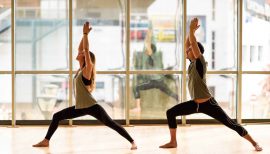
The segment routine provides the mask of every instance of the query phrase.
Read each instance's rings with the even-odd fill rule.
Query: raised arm
[[[149,29],[148,28],[147,33],[144,41],[145,45],[146,51],[145,51],[147,55],[151,56],[153,52],[151,47],[152,39],[152,31],[153,30]]]
[[[78,50],[79,53],[83,52],[83,38],[82,38],[79,45]]]
[[[192,18],[190,25],[189,40],[192,50],[193,54],[196,59],[200,57],[201,55],[200,49],[199,49],[195,35],[195,31],[201,26],[199,25],[198,24],[198,18],[194,18],[193,20]]]
[[[89,81],[91,78],[91,73],[93,68],[93,64],[91,60],[89,50],[89,46],[88,35],[92,28],[91,27],[89,24],[89,22],[86,22],[83,27],[83,33],[82,44],[83,50],[85,57],[85,70],[83,72],[84,77],[88,79]]]
[[[187,50],[190,46],[189,36],[187,35],[185,42],[185,50]]]

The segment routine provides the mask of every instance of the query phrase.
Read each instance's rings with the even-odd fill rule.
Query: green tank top
[[[84,84],[82,80],[82,71],[79,71],[78,75],[76,75],[73,82],[75,82],[75,92],[75,103],[76,101],[75,108],[78,109],[87,108],[92,106],[96,104],[97,102],[93,97],[92,95],[87,89]]]
[[[202,54],[200,57],[189,65],[188,72],[188,87],[191,98],[192,99],[198,99],[207,98],[211,97],[211,95],[207,87],[206,82],[206,74],[207,68],[206,66],[207,64]],[[203,77],[200,76],[196,68],[196,62],[198,62],[200,60],[203,66]]]

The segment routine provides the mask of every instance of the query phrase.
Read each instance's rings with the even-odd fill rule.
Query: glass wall
[[[124,0],[98,0],[94,1],[84,0],[73,0],[73,65],[74,70],[78,69],[78,63],[75,59],[77,55],[78,50],[77,50],[83,35],[82,28],[84,22],[89,21],[92,27],[92,30],[89,35],[89,44],[90,50],[95,54],[97,61],[97,65],[96,63],[97,70],[107,71],[118,70],[125,70],[126,61],[125,58],[126,53],[125,48],[125,5]]]
[[[0,4],[1,8],[0,6],[0,43],[0,71],[10,71],[11,69],[11,4],[7,2],[5,4],[5,1],[1,1]]]
[[[254,74],[246,74],[244,75],[243,76],[243,82],[242,87],[243,91],[242,95],[243,109],[243,113],[242,115],[244,119],[270,119],[270,75]]]
[[[70,91],[71,91],[69,76],[73,75],[79,67],[76,57],[82,36],[82,27],[85,21],[89,21],[93,29],[89,35],[90,49],[96,56],[96,69],[98,73],[96,81],[96,89],[93,94],[97,101],[108,113],[113,119],[126,120],[148,120],[152,119],[161,120],[166,120],[166,110],[182,101],[186,96],[181,95],[187,93],[187,99],[190,99],[187,88],[181,85],[188,79],[182,77],[189,64],[186,60],[186,68],[183,67],[183,31],[189,32],[190,19],[197,16],[200,26],[195,35],[205,48],[204,56],[208,64],[207,84],[212,94],[227,114],[232,118],[240,117],[236,116],[237,103],[242,105],[241,118],[246,119],[270,119],[269,96],[270,52],[270,2],[261,0],[243,0],[242,24],[237,22],[239,17],[237,13],[238,0],[185,0],[185,2],[178,0],[79,0],[16,0],[13,9],[10,0],[1,0],[0,5],[0,120],[12,120],[12,75],[15,77],[15,120],[49,120],[55,112],[69,106]],[[15,44],[11,44],[11,19],[15,19]],[[188,115],[188,119],[208,119],[211,117],[201,114]],[[237,28],[239,24],[242,29],[242,41],[238,42],[237,39],[239,32]],[[93,120],[93,117],[85,116],[76,119]],[[126,13],[130,12],[130,21],[126,21]],[[237,102],[237,94],[242,95],[241,102]],[[242,85],[242,92],[239,93],[237,85]],[[72,13],[72,23],[69,27],[69,17]],[[242,53],[242,64],[238,59],[241,51]],[[239,73],[242,77],[242,81],[236,80]],[[182,21],[185,13],[187,22]],[[12,51],[11,45],[15,45],[15,51]],[[242,44],[242,51],[236,49]],[[182,11],[186,3],[186,13]],[[126,38],[128,30],[131,38]],[[11,67],[14,59],[15,69]],[[126,52],[126,47],[129,43],[130,47]],[[69,10],[70,1],[73,9]],[[130,6],[127,7],[126,3],[130,1]],[[15,16],[10,15],[15,11]],[[125,28],[130,23],[129,28]],[[68,56],[72,53],[72,57]]]
[[[11,6],[10,2],[6,1],[1,1],[0,4],[0,120],[11,120],[11,99],[12,101],[11,93],[12,95],[11,86],[11,75],[8,75],[3,72],[5,71],[10,72],[11,70]]]
[[[11,106],[12,93],[11,84],[11,75],[0,75],[0,120],[11,120],[12,111],[11,110],[12,107]]]
[[[270,69],[270,60],[269,62],[270,54],[270,1],[252,0],[244,0],[243,11],[243,68],[244,72],[242,86],[243,90],[242,95],[243,110],[242,115],[244,119],[270,119],[270,101],[269,97],[270,91],[270,79],[269,75]]]
[[[172,74],[154,74],[150,75],[142,74],[137,75],[133,75],[131,78],[130,98],[130,118],[138,120],[139,119],[166,119],[166,111],[170,108],[178,103],[181,99],[181,76]]]
[[[164,0],[155,0],[153,1],[147,1],[147,3],[144,1],[131,1],[130,34],[130,59],[131,69],[136,70],[180,70],[181,59],[182,53],[180,49],[182,48],[182,22],[181,11],[182,7],[180,1],[176,0],[162,1]],[[153,61],[154,66],[147,65],[148,59]],[[141,59],[141,61],[137,60]]]
[[[218,70],[227,71],[236,70],[237,66],[237,60],[236,56],[237,50],[237,28],[236,30],[237,22],[237,14],[236,10],[237,2],[236,0],[187,0],[187,35],[189,32],[189,27],[190,19],[197,17],[199,20],[200,28],[196,32],[197,41],[201,42],[205,49],[204,56],[208,63],[208,70]]]
[[[160,74],[144,74],[140,71],[180,71],[182,53],[180,49],[182,48],[182,14],[181,9],[182,9],[180,1],[174,0],[167,1],[157,0],[152,1],[131,1],[130,32],[130,68],[135,71],[135,75],[132,75],[131,80],[130,107],[130,119],[166,119],[166,110],[179,102],[181,95],[180,87],[181,83],[180,75]]]
[[[30,1],[18,0],[15,3],[15,30],[15,71],[21,71],[21,73],[16,75],[15,89],[16,111],[16,120],[47,120],[51,119],[53,113],[67,106],[67,102],[68,80],[67,75],[61,75],[58,71],[68,70],[68,37],[69,39],[68,30],[68,4],[67,0],[34,0]],[[37,71],[51,71],[52,75],[42,75]]]
[[[243,70],[248,71],[270,71],[270,61],[269,63],[270,55],[270,14],[270,2],[268,1],[254,0],[244,0],[243,11],[243,66]]]
[[[20,0],[16,0],[16,4],[15,8],[16,12],[16,21],[15,25],[16,31],[16,38],[15,42],[16,50],[16,70],[68,70],[68,27],[68,17],[67,0],[34,0],[30,1]]]
[[[16,88],[15,86],[16,94],[16,120],[51,120],[54,113],[68,106],[68,75],[55,75],[57,74],[49,75],[28,75],[20,74],[16,76]]]
[[[237,33],[236,29],[237,21],[236,7],[237,5],[235,0],[207,0],[203,1],[197,0],[187,0],[187,36],[189,33],[189,27],[190,19],[198,16],[200,28],[195,33],[197,40],[203,44],[205,50],[204,55],[207,62],[207,69],[210,71],[235,71],[237,68],[237,61],[236,57],[237,51]],[[207,85],[211,92],[212,96],[216,99],[219,104],[231,118],[236,118],[236,75],[222,75],[213,73],[207,76]],[[187,117],[193,119],[206,119],[211,118],[204,114],[195,114]],[[188,61],[187,66],[190,65]]]

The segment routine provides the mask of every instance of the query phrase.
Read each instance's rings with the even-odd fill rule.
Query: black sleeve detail
[[[92,81],[90,78],[90,80],[86,79],[82,74],[82,80],[85,85],[91,85]]]
[[[203,78],[204,70],[203,69],[203,65],[200,59],[198,59],[200,58],[196,59],[196,69],[201,78]]]

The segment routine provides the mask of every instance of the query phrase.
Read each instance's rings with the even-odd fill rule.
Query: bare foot
[[[141,112],[141,108],[139,107],[138,107],[131,109],[130,112],[136,113],[140,113]]]
[[[44,139],[42,141],[36,144],[32,145],[34,147],[49,147],[49,140],[45,139]]]
[[[177,142],[169,142],[169,143],[159,146],[159,148],[176,148],[177,146]]]
[[[136,146],[135,142],[132,142],[131,150],[136,150],[137,148],[137,144]]]
[[[254,144],[255,151],[262,151],[264,149],[257,144],[255,146]]]

